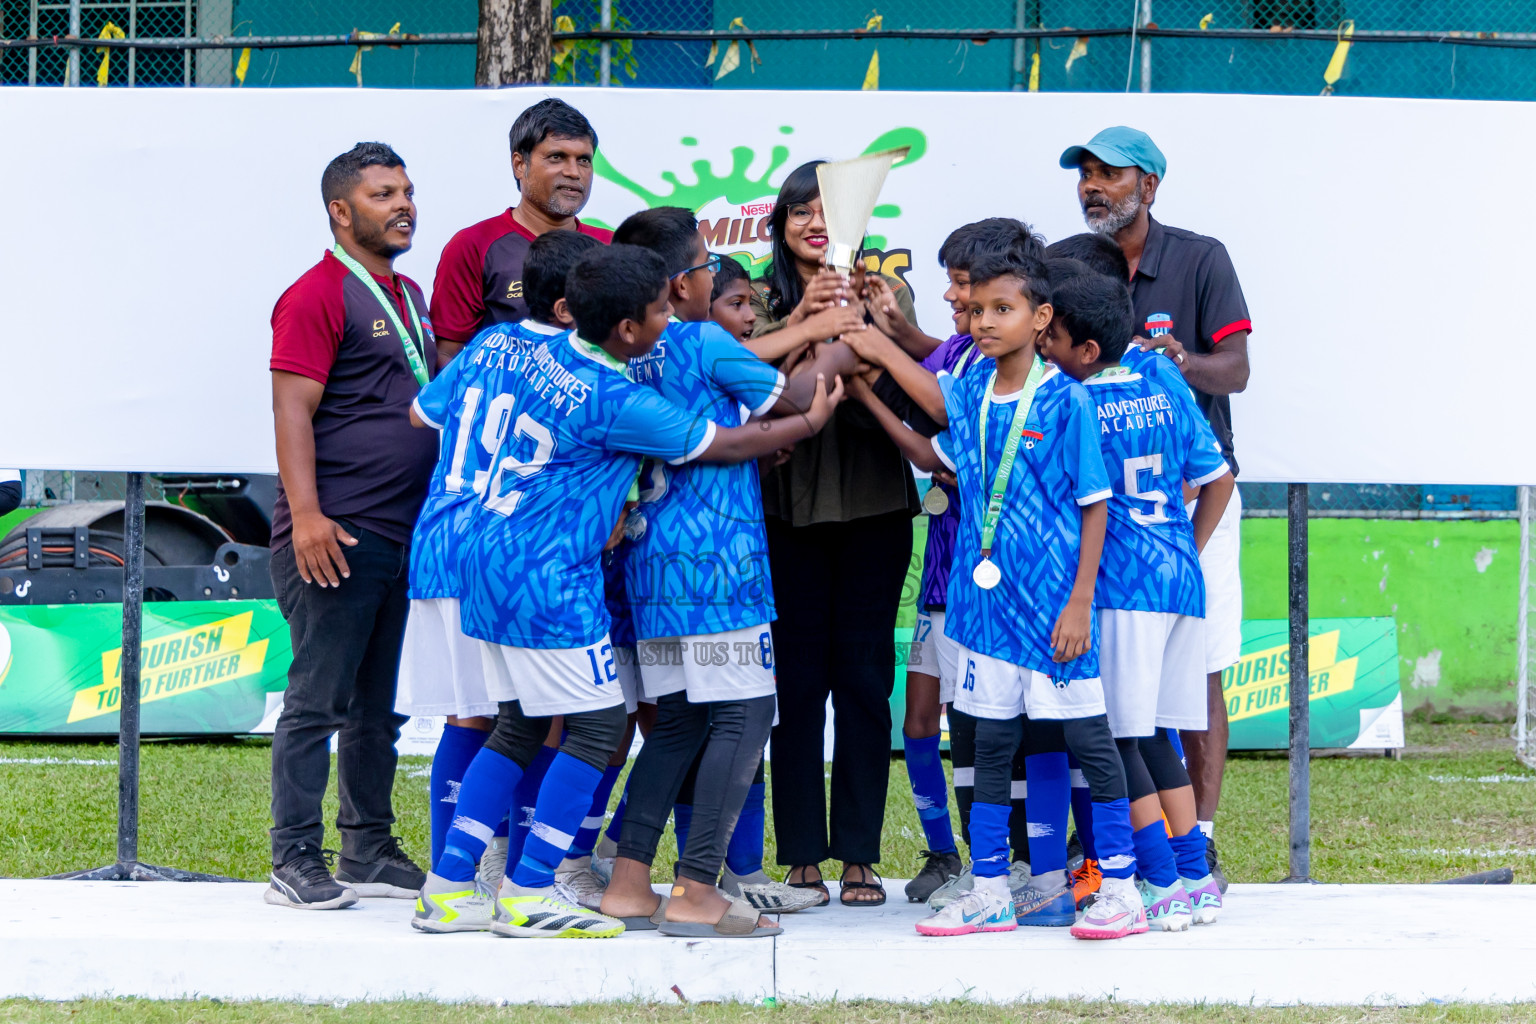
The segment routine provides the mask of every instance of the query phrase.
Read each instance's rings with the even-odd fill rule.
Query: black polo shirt
[[[1135,333],[1148,337],[1172,334],[1187,350],[1201,354],[1213,352],[1223,339],[1239,331],[1253,330],[1240,283],[1225,247],[1215,239],[1178,228],[1164,226],[1149,217],[1149,229],[1141,260],[1131,281]],[[1234,456],[1229,396],[1214,396],[1192,389],[1235,476],[1239,468]]]

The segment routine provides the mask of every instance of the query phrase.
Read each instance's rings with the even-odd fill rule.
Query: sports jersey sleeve
[[[631,453],[662,459],[677,466],[698,458],[713,442],[717,428],[714,422],[695,415],[669,402],[649,388],[634,386],[625,389],[627,396],[609,423],[603,442],[604,449]]]
[[[1230,467],[1221,453],[1220,445],[1205,418],[1191,400],[1187,404],[1187,410],[1180,410],[1183,420],[1192,424],[1193,434],[1191,446],[1185,465],[1185,478],[1192,486],[1203,486],[1230,472]]]
[[[1230,335],[1242,331],[1252,331],[1252,326],[1246,302],[1234,267],[1225,246],[1215,245],[1203,261],[1198,276],[1199,321],[1203,332],[1207,334],[1213,347]]]
[[[1112,492],[1100,442],[1096,404],[1083,387],[1074,385],[1068,399],[1062,427],[1063,444],[1061,449],[1064,469],[1072,485],[1072,494],[1080,507],[1111,498]]]
[[[299,374],[323,384],[327,382],[343,337],[345,312],[341,286],[332,284],[324,274],[309,273],[284,292],[275,306],[271,320],[273,336],[270,369]]]
[[[763,416],[778,400],[786,385],[786,379],[779,370],[760,359],[722,328],[710,323],[704,329],[704,364],[715,383],[728,395],[748,408],[753,418]]]
[[[931,442],[935,453],[943,464],[953,473],[957,470],[953,436],[947,429],[932,437]]]
[[[464,229],[454,235],[443,250],[437,267],[430,309],[430,317],[438,337],[444,341],[460,343],[469,341],[478,331],[484,314],[483,250],[471,229]]]
[[[471,365],[468,359],[456,359],[419,392],[412,403],[418,417],[429,426],[441,431],[447,421],[457,383],[465,366]]]

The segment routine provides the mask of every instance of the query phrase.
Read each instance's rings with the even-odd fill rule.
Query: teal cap
[[[1161,179],[1166,171],[1166,157],[1147,134],[1139,130],[1123,126],[1105,128],[1083,145],[1074,145],[1065,150],[1060,157],[1060,166],[1064,168],[1078,167],[1081,163],[1084,153],[1089,153],[1111,166],[1120,167],[1137,166],[1144,172],[1155,174]]]

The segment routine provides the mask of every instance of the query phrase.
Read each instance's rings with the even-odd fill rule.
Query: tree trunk
[[[491,87],[548,82],[551,64],[552,0],[479,0],[479,21],[477,47],[476,86]]]

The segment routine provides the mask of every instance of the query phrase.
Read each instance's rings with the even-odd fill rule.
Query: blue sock
[[[509,878],[520,859],[529,831],[539,791],[549,767],[557,752],[553,747],[541,746],[533,761],[528,766],[514,793],[514,799],[508,815],[509,829],[508,859],[505,874]]]
[[[1161,887],[1173,886],[1178,880],[1178,873],[1174,850],[1170,844],[1164,823],[1159,820],[1133,832],[1132,839],[1138,873],[1151,884]]]
[[[602,771],[564,753],[558,753],[549,768],[539,792],[532,825],[513,875],[513,883],[523,888],[546,888],[553,885],[555,871],[574,841],[574,836],[591,805],[592,795],[602,778]]]
[[[906,768],[916,808],[929,850],[936,853],[954,852],[956,848],[947,803],[947,785],[940,756],[940,735],[918,738],[903,735]]]
[[[1095,801],[1092,806],[1096,848],[1099,855],[1100,870],[1105,877],[1130,878],[1136,871],[1136,857],[1129,815],[1129,799],[1120,798],[1112,801],[1102,802]]]
[[[741,876],[749,875],[761,870],[764,850],[765,813],[764,809],[765,787],[764,783],[755,783],[749,788],[745,802],[728,844],[725,861],[728,868],[734,875]]]
[[[674,804],[673,814],[674,830],[678,857],[681,858],[685,849],[693,811],[692,804]]]
[[[1007,875],[1010,869],[1009,820],[1012,808],[1009,804],[991,804],[978,801],[972,803],[970,823],[971,836],[972,872],[975,877],[997,877]]]
[[[588,812],[575,836],[575,841],[568,853],[569,858],[579,859],[592,853],[605,821],[609,799],[617,780],[623,769],[623,765],[609,765],[604,771],[594,794]]]
[[[1192,880],[1202,879],[1209,871],[1206,858],[1206,837],[1198,826],[1185,835],[1172,837],[1169,842],[1175,856],[1180,876]]]
[[[1091,795],[1081,769],[1073,756],[1069,752],[1068,757],[1071,782],[1071,804],[1072,818],[1086,859],[1097,860],[1097,855],[1094,837]]]
[[[454,819],[445,839],[443,852],[436,866],[436,874],[449,880],[467,882],[474,878],[479,861],[499,822],[507,816],[523,771],[514,761],[488,748],[482,748],[466,770]]]
[[[430,822],[432,863],[436,864],[441,857],[445,838],[453,820],[465,772],[489,734],[481,730],[462,726],[445,725],[439,744],[432,761],[429,790],[431,807]]]
[[[606,836],[616,844],[621,837],[627,802],[628,780],[626,786],[615,809],[606,829]]]
[[[1187,770],[1187,760],[1178,729],[1165,729],[1165,730],[1172,746],[1181,763],[1183,763]]]
[[[1027,755],[1026,770],[1029,785],[1028,810],[1028,839],[1031,873],[1036,876],[1053,871],[1065,871],[1067,860],[1067,826],[1070,803],[1070,778],[1066,752]],[[972,811],[973,857],[975,848],[975,806]]]

